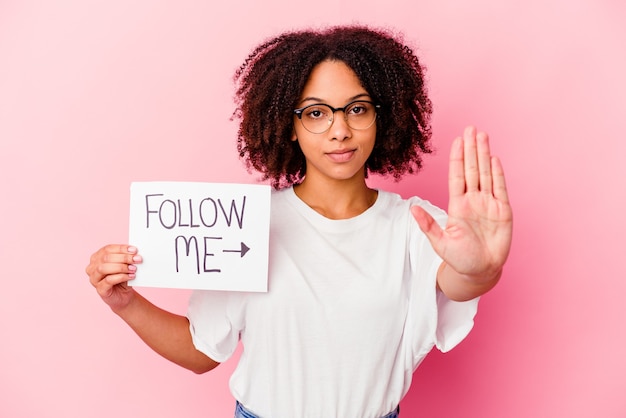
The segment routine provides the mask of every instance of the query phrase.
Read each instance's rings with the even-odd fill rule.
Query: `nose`
[[[329,131],[331,140],[337,140],[342,141],[348,139],[352,136],[352,132],[350,128],[347,123],[347,119],[345,114],[342,109],[338,109],[333,112],[333,119]]]

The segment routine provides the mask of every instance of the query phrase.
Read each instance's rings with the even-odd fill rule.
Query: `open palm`
[[[487,134],[481,132],[477,133],[475,127],[467,127],[463,136],[455,139],[450,154],[448,222],[443,230],[426,211],[419,207],[413,207],[412,212],[420,227],[428,237],[434,249],[444,261],[458,273],[469,276],[488,279],[500,271],[509,253],[512,235],[512,212],[506,188],[503,169],[498,158],[491,156]]]

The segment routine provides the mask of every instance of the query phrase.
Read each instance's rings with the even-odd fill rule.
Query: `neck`
[[[356,181],[341,181],[331,180],[323,182],[317,181],[309,181],[305,178],[301,184],[294,186],[294,191],[300,199],[313,209],[322,215],[330,219],[346,219],[358,216],[374,204],[378,195],[377,191],[369,188],[366,183],[364,178]]]

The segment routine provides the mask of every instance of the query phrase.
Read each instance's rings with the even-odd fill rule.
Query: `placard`
[[[265,292],[267,287],[270,205],[271,186],[262,185],[186,182],[135,182],[131,184],[129,243],[137,248],[144,261],[137,265],[136,279],[127,282],[132,286]]]

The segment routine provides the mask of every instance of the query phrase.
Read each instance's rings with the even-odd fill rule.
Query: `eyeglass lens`
[[[305,129],[313,133],[322,133],[328,130],[332,125],[334,118],[334,113],[343,109],[334,109],[330,106],[325,104],[313,104],[302,109],[300,119]],[[376,117],[376,111],[373,103],[365,101],[356,101],[347,105],[343,110],[345,120],[349,127],[353,129],[361,130],[369,128],[373,123]]]

